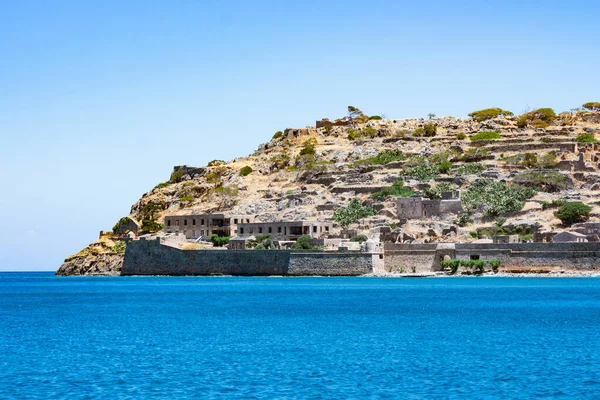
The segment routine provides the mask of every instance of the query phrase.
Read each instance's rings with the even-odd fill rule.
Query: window
[[[326,233],[327,232],[329,232],[329,228],[327,225],[325,228]]]
[[[272,233],[272,227],[268,227],[268,233]]]
[[[258,228],[258,233],[262,233],[263,232],[263,228],[261,227]]]
[[[204,230],[201,230],[201,234],[203,237],[204,233]]]
[[[187,222],[188,222],[186,218],[184,221],[184,226],[187,226]]]
[[[192,219],[192,225],[196,225],[196,219]]]
[[[239,229],[241,235],[242,234],[244,233],[244,228],[243,227]]]
[[[470,255],[470,260],[478,260],[480,259],[480,255]]]
[[[317,233],[317,227],[315,226],[313,226],[313,233]]]
[[[171,220],[167,220],[167,226],[171,226]]]
[[[282,229],[283,228],[279,227],[277,229],[279,234],[280,232],[281,234]]]
[[[250,223],[249,219],[246,219],[246,223]]]
[[[238,224],[238,220],[236,217],[234,220],[234,224]]]
[[[201,225],[204,225],[204,219],[201,219]]]
[[[180,222],[179,220],[176,220],[175,223],[176,226],[179,226]]]

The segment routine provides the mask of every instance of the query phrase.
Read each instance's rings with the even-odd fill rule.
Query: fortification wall
[[[295,276],[328,275],[348,276],[370,274],[379,260],[379,254],[374,254],[355,252],[323,252],[288,250],[183,250],[162,245],[157,241],[140,241],[131,242],[127,247],[121,275],[239,275],[252,276],[285,275]]]
[[[249,276],[280,275],[286,275],[289,262],[290,251],[275,251],[211,250],[184,250],[162,245],[157,241],[140,241],[131,242],[127,247],[122,268],[122,275],[245,275]]]
[[[437,244],[407,244],[385,243],[384,248],[385,257],[384,260],[384,271],[388,273],[397,273],[401,272],[412,273],[425,273],[434,271],[439,269],[440,256],[437,252]]]
[[[288,271],[286,275],[299,276],[321,275],[336,276],[359,275],[372,274],[374,269],[373,258],[372,254],[355,252],[305,252],[294,252],[290,254]]]

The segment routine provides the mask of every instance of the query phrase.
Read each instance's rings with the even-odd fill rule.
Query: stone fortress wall
[[[441,262],[445,259],[469,260],[474,259],[484,260],[498,258],[502,260],[502,267],[557,267],[576,270],[589,270],[600,269],[600,243],[469,243],[405,244],[385,243],[382,251],[375,247],[366,252],[350,251],[264,250],[181,250],[175,247],[161,244],[158,240],[142,240],[131,242],[127,247],[121,275],[234,275],[257,276],[279,275],[284,276],[354,276],[372,274],[408,273],[425,274],[442,270]]]
[[[577,270],[589,270],[600,269],[600,243],[594,242],[574,242],[570,243],[458,243],[406,244],[384,243],[384,268],[386,272],[400,272],[400,271],[420,273],[442,271],[441,262],[445,259],[469,260],[474,259],[488,260],[497,258],[502,260],[502,267],[558,267]]]
[[[260,276],[276,275],[289,276],[354,276],[370,274],[377,269],[382,269],[383,257],[378,253],[363,253],[356,251],[338,251],[276,250],[184,250],[161,244],[159,240],[138,240],[128,244],[125,255],[121,275],[227,275]]]

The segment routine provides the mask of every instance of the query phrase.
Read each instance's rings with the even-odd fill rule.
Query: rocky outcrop
[[[124,259],[123,254],[106,254],[92,255],[73,256],[68,258],[67,258],[57,271],[55,275],[63,276],[86,275],[94,275],[115,276],[120,275]]]

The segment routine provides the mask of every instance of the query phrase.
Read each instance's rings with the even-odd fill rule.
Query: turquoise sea
[[[586,399],[600,398],[600,278],[415,278],[407,279],[359,278],[134,277],[55,277],[49,273],[1,273],[0,278],[0,399],[22,399],[257,398],[343,399],[348,398],[445,398],[458,399],[563,398]]]

